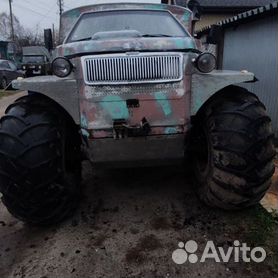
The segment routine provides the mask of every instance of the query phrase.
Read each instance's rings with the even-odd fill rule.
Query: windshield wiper
[[[172,37],[172,36],[164,34],[145,34],[141,35],[141,37]],[[75,40],[70,41],[72,42],[77,42],[81,41],[92,40],[92,37],[86,37],[84,38],[79,39]]]
[[[145,34],[141,35],[141,37],[172,37],[172,36],[164,34]]]
[[[76,42],[83,41],[90,40],[93,38],[91,37],[88,37],[79,39],[75,40],[70,41],[72,42]]]

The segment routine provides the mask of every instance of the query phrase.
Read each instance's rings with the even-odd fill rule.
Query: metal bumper
[[[97,139],[89,141],[89,159],[95,164],[101,164],[110,167],[131,167],[160,165],[181,162],[184,157],[184,134],[179,134],[177,135],[167,135],[126,138],[117,140],[111,138],[105,139]]]

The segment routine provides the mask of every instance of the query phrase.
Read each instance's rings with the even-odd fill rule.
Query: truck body
[[[194,23],[196,14],[187,8],[175,5],[142,3],[113,3],[87,6],[70,10],[62,15],[60,32],[63,43],[55,50],[56,56],[52,63],[53,76],[34,77],[13,81],[14,88],[29,91],[28,96],[19,99],[7,108],[5,116],[1,119],[0,132],[0,190],[3,195],[2,200],[12,214],[26,222],[38,225],[45,225],[58,222],[71,214],[79,201],[82,160],[89,160],[95,168],[99,165],[113,167],[140,167],[181,162],[186,158],[190,163],[199,196],[207,205],[229,210],[240,209],[257,204],[269,188],[274,169],[273,159],[275,155],[271,123],[264,106],[254,94],[234,84],[256,81],[254,74],[247,71],[215,71],[216,59],[211,53],[201,52],[194,37]]]
[[[157,161],[164,163],[183,159],[185,152],[185,146],[184,141],[191,124],[190,119],[214,92],[230,84],[253,80],[253,74],[218,71],[211,73],[203,74],[198,71],[192,62],[200,53],[193,37],[193,25],[194,15],[189,9],[173,5],[153,4],[121,4],[118,3],[86,6],[68,11],[62,15],[60,35],[64,42],[56,50],[56,56],[69,58],[75,68],[70,75],[64,79],[49,77],[24,81],[20,81],[20,85],[23,90],[26,84],[32,83],[34,91],[41,86],[38,91],[52,97],[62,104],[72,115],[77,123],[81,125],[82,133],[89,141],[88,155],[93,163],[108,163],[115,166],[125,163],[125,165],[145,165],[141,161],[153,163]],[[121,30],[122,25],[112,27],[107,20],[127,15],[129,22],[126,30]],[[207,84],[200,95],[198,91],[203,82]],[[67,82],[71,84],[69,89],[62,93]],[[155,26],[153,32],[157,32],[153,36],[148,26]],[[95,31],[90,30],[89,26],[95,26]],[[164,37],[156,36],[164,31]],[[159,25],[160,21],[165,23],[164,27]],[[139,29],[141,33],[129,29]]]

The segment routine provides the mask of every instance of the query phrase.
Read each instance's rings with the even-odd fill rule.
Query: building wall
[[[247,23],[241,24],[238,26],[225,29],[224,38],[223,69],[240,70],[248,70],[255,73],[256,77],[260,80],[258,82],[245,84],[243,86],[256,94],[265,105],[272,120],[273,127],[276,137],[278,137],[278,48],[278,15],[276,14]]]
[[[195,29],[197,31],[212,24],[214,24],[222,20],[233,16],[237,14],[235,13],[220,13],[222,14],[217,13],[213,14],[213,13],[211,14],[205,14],[201,16],[201,20],[197,22],[195,26],[196,26]]]

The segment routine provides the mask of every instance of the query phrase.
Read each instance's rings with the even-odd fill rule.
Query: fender
[[[77,85],[76,80],[68,78],[61,78],[54,76],[42,76],[38,77],[34,77],[23,79],[14,80],[12,83],[13,88],[27,91],[42,94],[50,98],[59,104],[62,108],[66,110],[73,119],[75,123],[79,125],[80,123],[79,103]]]
[[[227,86],[244,82],[252,82],[257,81],[253,73],[246,71],[236,71],[220,70],[216,70],[212,72],[207,74],[200,74],[200,73],[192,75],[192,85],[191,108],[191,115],[195,115],[203,104],[213,95],[220,90]]]

